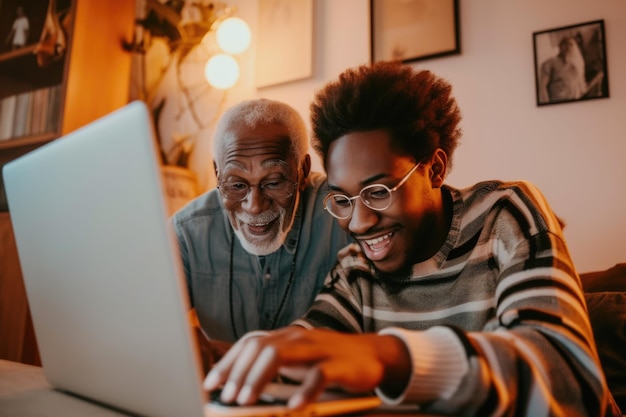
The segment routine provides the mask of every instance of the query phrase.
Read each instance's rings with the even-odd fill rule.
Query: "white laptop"
[[[201,387],[201,366],[187,318],[188,304],[187,293],[175,239],[168,218],[150,113],[142,102],[136,101],[90,124],[39,148],[5,165],[3,173],[16,242],[45,375],[55,388],[139,415],[153,417],[224,415],[255,415],[288,413],[283,406],[267,406],[251,408],[210,405]],[[376,397],[312,405],[303,415],[324,415],[376,407]]]

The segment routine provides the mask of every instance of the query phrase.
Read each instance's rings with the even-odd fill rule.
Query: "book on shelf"
[[[60,118],[61,102],[61,96],[62,92],[61,85],[56,85],[49,88],[47,104],[47,111],[45,117],[45,132],[57,132],[59,127]]]
[[[52,87],[38,89],[32,92],[33,96],[32,103],[30,130],[30,135],[39,135],[47,133],[46,125],[46,121],[49,103],[49,93]]]
[[[0,99],[0,141],[18,139],[25,137],[46,134],[54,134],[59,126],[59,122],[61,103],[61,84],[25,92]]]
[[[28,136],[32,134],[31,127],[32,119],[33,115],[34,101],[34,91],[27,92],[25,115],[23,123],[24,124],[22,134],[22,136]]]
[[[17,138],[27,135],[26,130],[27,114],[29,110],[31,95],[31,93],[27,91],[27,92],[18,93],[17,98],[13,126],[13,130],[12,134],[13,138]]]
[[[13,123],[15,116],[15,111],[17,96],[13,95],[13,96],[4,97],[1,102],[0,117],[0,140],[7,140],[11,138],[13,133]]]
[[[39,119],[39,133],[47,133],[54,130],[48,129],[46,124],[48,109],[50,105],[49,101],[50,99],[50,92],[53,87],[41,89],[42,103]]]
[[[31,116],[29,130],[31,135],[36,135],[41,133],[40,126],[40,119],[41,109],[43,105],[41,92],[45,89],[40,89],[32,91],[32,107],[30,112]]]

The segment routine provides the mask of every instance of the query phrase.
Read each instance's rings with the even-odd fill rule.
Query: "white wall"
[[[451,185],[462,187],[484,179],[527,179],[538,185],[547,197],[556,213],[567,222],[565,233],[573,258],[581,272],[606,268],[626,259],[626,189],[623,184],[626,174],[626,137],[623,124],[626,118],[626,0],[460,0],[462,54],[419,62],[411,65],[432,70],[450,81],[464,114],[462,142],[455,155],[455,166],[448,179]],[[229,103],[250,97],[268,97],[291,103],[308,120],[308,105],[315,91],[347,68],[369,62],[369,0],[315,0],[315,20],[314,73],[312,78],[256,90],[253,83],[254,47],[241,57],[242,81],[229,94]],[[610,98],[536,107],[532,32],[599,19],[605,20]],[[238,15],[247,20],[255,32],[256,0],[231,0],[239,9]],[[314,167],[321,169],[316,158]]]

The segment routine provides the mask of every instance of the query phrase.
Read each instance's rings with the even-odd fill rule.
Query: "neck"
[[[430,213],[429,217],[424,223],[427,229],[423,230],[423,234],[424,238],[414,254],[412,264],[406,266],[409,271],[413,264],[421,262],[431,258],[439,251],[446,241],[448,236],[452,220],[453,210],[452,198],[449,192],[442,187],[438,189],[438,193],[433,201],[433,208]]]

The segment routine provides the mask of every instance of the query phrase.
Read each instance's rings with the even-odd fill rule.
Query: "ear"
[[[305,180],[307,179],[310,172],[311,166],[311,159],[309,154],[307,154],[302,158],[300,169],[302,173],[302,175],[299,181],[299,188],[301,192],[305,189],[307,181]]]
[[[439,188],[443,185],[445,178],[447,170],[447,164],[448,160],[447,155],[440,147],[434,153],[432,157],[430,169],[430,174],[431,182],[434,188]]]

